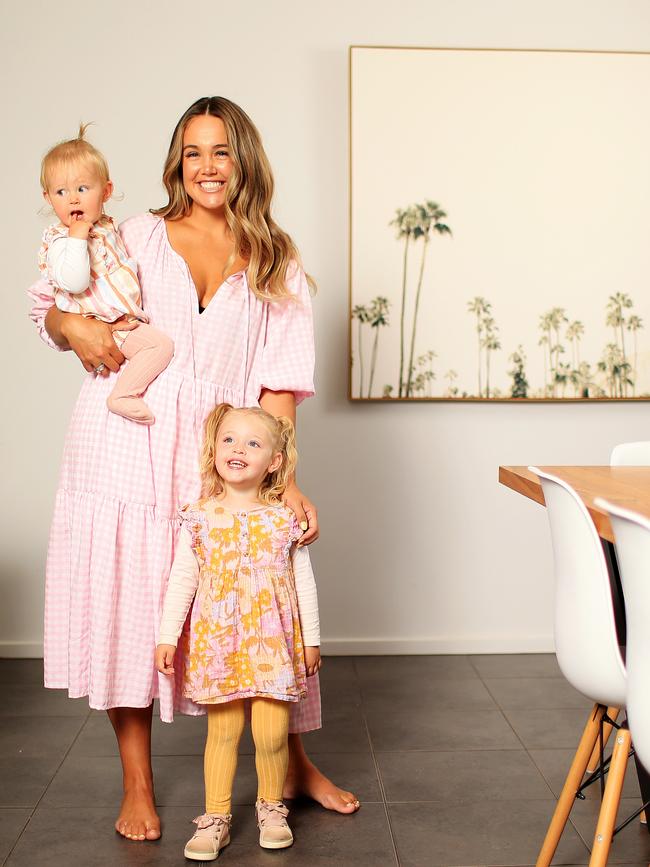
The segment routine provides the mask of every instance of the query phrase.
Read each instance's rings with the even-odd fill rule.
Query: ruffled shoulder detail
[[[282,503],[281,512],[287,521],[288,529],[288,543],[289,547],[299,540],[303,534],[296,516],[294,512],[289,507]]]
[[[207,517],[204,510],[201,508],[205,501],[200,501],[194,504],[190,503],[183,505],[178,511],[178,515],[182,526],[186,527],[191,536],[192,546],[197,554],[200,554],[204,546],[203,538],[204,534],[208,532],[208,526]]]
[[[199,514],[204,511],[205,500],[200,500],[193,503],[187,503],[181,506],[178,510],[178,516],[183,524],[191,520],[196,520]]]

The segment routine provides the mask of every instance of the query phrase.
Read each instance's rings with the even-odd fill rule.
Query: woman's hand
[[[163,674],[168,675],[173,675],[174,671],[173,662],[176,650],[175,645],[164,644],[160,644],[156,646],[155,655],[155,659],[154,663],[157,670]]]
[[[294,481],[287,488],[282,499],[285,503],[295,514],[300,526],[303,531],[303,535],[297,543],[297,547],[310,544],[318,539],[319,535],[317,512],[316,508],[313,504],[300,490]]]
[[[316,647],[304,647],[306,672],[308,676],[312,676],[320,670],[322,662],[320,652],[320,648],[316,646]]]
[[[106,323],[100,320],[76,314],[66,314],[61,323],[61,332],[70,347],[78,357],[86,371],[95,372],[104,377],[108,376],[110,372],[117,372],[125,358],[117,346],[113,337],[113,330],[131,330],[137,327],[137,323],[131,323],[121,320],[111,323]],[[99,372],[95,369],[103,364],[104,366]]]

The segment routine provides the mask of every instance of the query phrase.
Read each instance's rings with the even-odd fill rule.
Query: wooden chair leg
[[[549,867],[564,829],[576,796],[577,791],[583,779],[586,767],[599,736],[600,722],[607,709],[604,705],[595,704],[587,722],[567,776],[536,863],[536,867]]]
[[[600,761],[600,746],[599,741],[597,741],[586,769],[586,773],[590,774],[594,772],[599,765]],[[612,725],[606,723],[603,727],[603,746],[606,746],[611,733],[613,729]],[[613,707],[607,708],[607,715],[614,721],[616,721],[620,712],[620,709]]]
[[[608,857],[613,837],[613,832],[627,765],[631,741],[629,729],[619,729],[617,733],[605,790],[598,819],[591,856],[589,863],[590,867],[605,867]]]

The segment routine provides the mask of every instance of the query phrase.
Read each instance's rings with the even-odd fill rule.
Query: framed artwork
[[[350,50],[350,398],[354,400],[545,401],[648,400],[650,396],[650,53],[443,49],[353,46]]]

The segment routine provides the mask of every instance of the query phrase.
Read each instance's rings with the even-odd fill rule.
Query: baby
[[[150,325],[143,309],[135,261],[129,257],[112,219],[104,213],[104,204],[114,192],[107,164],[102,154],[84,138],[87,125],[81,125],[77,138],[59,143],[47,152],[41,164],[41,184],[44,198],[52,207],[59,221],[46,229],[39,254],[39,267],[53,288],[56,306],[62,311],[99,319],[105,322],[139,323],[133,330],[113,330],[113,337],[128,363],[119,373],[106,403],[112,412],[145,425],[151,425],[156,419],[142,398],[149,384],[168,366],[175,348],[170,338]],[[101,363],[94,370],[99,374],[105,367]]]

